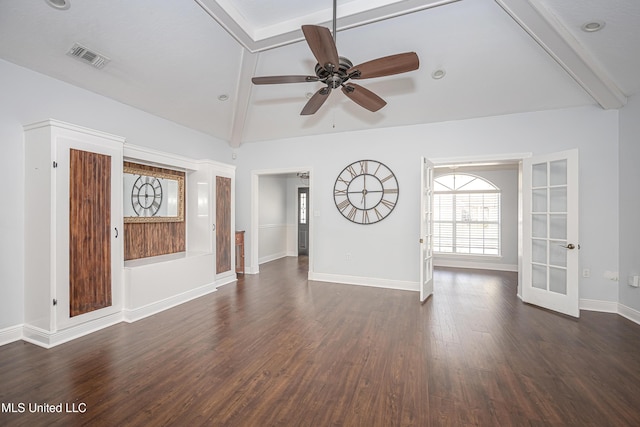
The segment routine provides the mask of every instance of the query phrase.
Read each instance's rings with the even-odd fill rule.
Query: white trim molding
[[[195,0],[206,13],[212,18],[249,52],[260,52],[304,40],[300,26],[306,23],[312,22],[321,25],[331,26],[332,11],[330,7],[326,7],[295,18],[269,24],[265,26],[258,26],[248,21],[243,14],[242,8],[237,8],[234,2],[217,0]],[[340,6],[336,22],[337,32],[351,28],[455,2],[460,0],[379,0],[375,1],[367,0],[350,1]]]
[[[223,284],[216,284],[212,283],[204,286],[199,287],[165,299],[151,303],[135,309],[124,309],[124,321],[130,323],[140,320],[168,309],[185,303],[192,300],[216,291],[218,286]]]
[[[419,283],[411,281],[402,281],[390,279],[386,279],[352,276],[335,274],[323,273],[316,273],[310,271],[308,275],[309,280],[343,284],[350,285],[366,286],[399,290],[419,291]]]
[[[116,324],[122,322],[123,316],[121,311],[84,323],[61,330],[53,332],[46,331],[40,328],[30,325],[23,325],[23,340],[47,349],[81,337]]]
[[[611,301],[594,300],[588,299],[580,299],[579,304],[579,309],[582,310],[601,312],[612,313],[618,313],[618,303]]]
[[[639,325],[640,325],[640,311],[634,309],[614,301],[607,301],[584,299],[580,299],[580,310],[610,313],[617,314]]]
[[[288,256],[286,252],[277,252],[279,253],[270,254],[266,256],[259,258],[259,264],[263,264],[269,262],[279,259],[284,258]]]
[[[618,311],[617,309],[618,314],[635,323],[640,325],[640,311],[634,309],[624,305],[618,303]]]
[[[0,346],[13,342],[21,340],[23,337],[23,324],[5,328],[0,330]]]
[[[509,264],[477,261],[473,261],[461,259],[445,258],[441,258],[436,255],[434,258],[434,267],[446,267],[459,268],[478,269],[502,271],[514,272],[518,272],[518,264]]]

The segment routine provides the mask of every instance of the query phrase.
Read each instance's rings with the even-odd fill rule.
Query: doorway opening
[[[479,177],[495,184],[501,188],[500,230],[501,240],[500,245],[502,253],[498,256],[488,256],[484,254],[476,256],[469,254],[462,255],[452,254],[434,253],[434,267],[470,268],[517,272],[518,276],[518,285],[517,294],[521,298],[522,268],[522,244],[523,240],[522,215],[522,165],[523,159],[531,157],[531,153],[516,153],[501,155],[446,158],[430,159],[434,166],[434,177],[455,173],[464,173]]]
[[[313,266],[313,222],[311,212],[313,205],[313,175],[310,167],[296,167],[280,169],[258,170],[252,172],[251,191],[251,232],[249,238],[250,243],[248,272],[252,274],[259,274],[260,264],[286,257],[293,257],[306,258],[304,264],[311,273]]]
[[[518,165],[517,184],[517,247],[518,297],[525,302],[579,318],[578,275],[578,166],[578,149],[540,155],[514,155],[495,160],[489,158],[483,159],[452,159],[432,161],[440,167],[459,168],[462,164],[477,167],[481,165],[506,164],[517,161]],[[515,251],[502,251],[512,256],[516,255]]]

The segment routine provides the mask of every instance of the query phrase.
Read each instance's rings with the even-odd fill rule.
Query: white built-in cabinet
[[[122,321],[132,322],[215,291],[216,287],[236,281],[234,244],[235,228],[235,166],[208,160],[194,160],[124,143],[124,138],[54,120],[48,120],[25,126],[25,217],[24,314],[23,339],[44,347],[50,347]],[[186,176],[185,197],[186,252],[125,261],[123,253],[123,160],[184,171]]]
[[[187,243],[190,250],[214,253],[216,258],[215,273],[215,279],[218,286],[228,283],[236,279],[235,262],[235,166],[213,161],[206,160],[196,162],[194,169],[187,174],[187,209],[189,213],[189,221],[187,229]],[[226,204],[219,201],[225,199],[225,194],[229,198]],[[222,187],[227,184],[227,188]]]
[[[122,269],[123,263],[121,239],[119,235],[122,231],[122,184],[123,138],[54,120],[49,120],[25,126],[25,238],[24,317],[23,338],[46,348],[120,321],[122,317],[123,299]],[[71,304],[79,299],[71,295],[73,287],[86,286],[105,278],[101,292],[108,294],[102,303],[79,309]],[[87,212],[84,203],[97,205],[104,215],[97,219],[92,214],[80,221],[70,211]],[[93,264],[95,260],[104,267],[101,273],[93,273],[83,263]],[[96,187],[91,187],[94,180],[101,180],[101,193],[96,201]],[[70,271],[83,271],[83,274],[70,274]],[[95,158],[100,167],[91,166]],[[93,231],[97,229],[101,237],[97,238]]]
[[[187,301],[215,291],[220,286],[237,280],[234,265],[233,237],[235,224],[235,166],[208,160],[198,161],[145,148],[127,145],[124,151],[124,158],[128,161],[185,171],[185,190],[186,252],[125,261],[124,266],[124,282],[125,296],[124,321],[135,321]],[[217,223],[216,196],[219,190],[216,184],[218,177],[226,179],[229,184],[229,220],[224,227]],[[220,272],[217,268],[221,255],[216,248],[223,246],[231,251],[229,260],[230,268]]]

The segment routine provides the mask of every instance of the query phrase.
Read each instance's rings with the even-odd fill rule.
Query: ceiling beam
[[[494,0],[554,59],[603,109],[615,109],[620,108],[626,104],[627,98],[609,76],[559,20],[545,8],[534,0]]]
[[[251,91],[253,86],[250,81],[255,73],[257,63],[258,55],[242,49],[240,73],[237,83],[235,99],[236,99],[230,138],[230,145],[234,148],[238,148],[242,142],[243,131],[247,117],[251,95]]]
[[[330,27],[332,22],[332,7],[327,8],[312,14],[260,28],[251,25],[243,16],[242,11],[235,8],[235,2],[226,0],[194,0],[205,12],[215,20],[233,37],[250,52],[259,52],[305,40],[300,27],[304,24],[324,25]],[[378,0],[374,2],[370,0],[350,1],[338,7],[337,30],[339,31],[384,20],[403,15],[456,2],[461,0]]]

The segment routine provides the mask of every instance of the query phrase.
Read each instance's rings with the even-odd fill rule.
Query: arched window
[[[437,176],[434,180],[434,252],[445,253],[479,255],[500,255],[500,189],[485,179],[468,174],[458,173]]]

